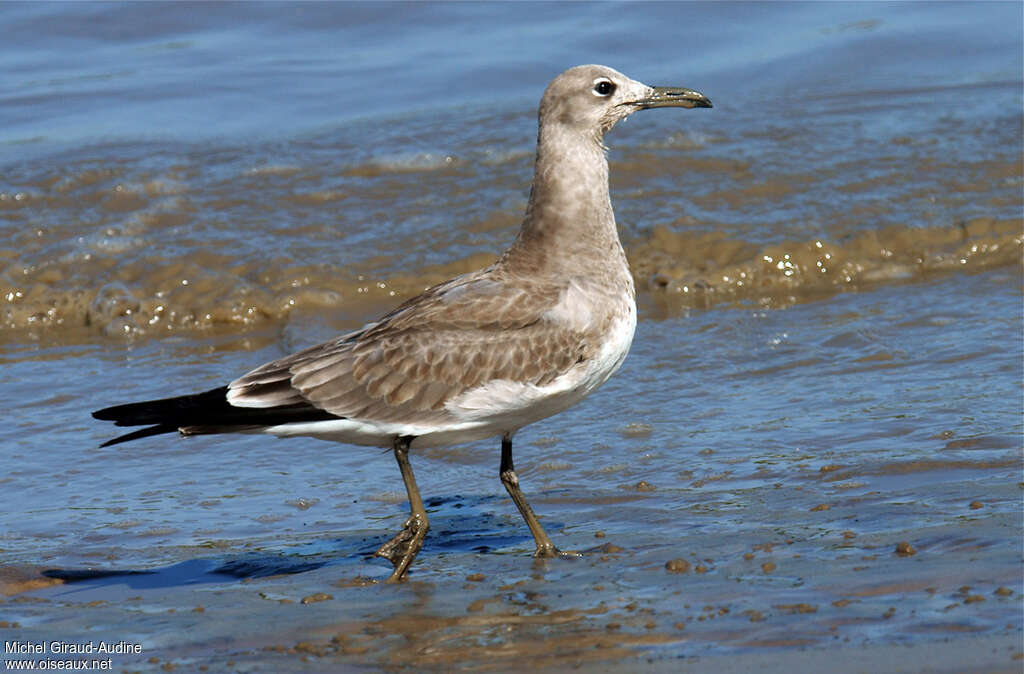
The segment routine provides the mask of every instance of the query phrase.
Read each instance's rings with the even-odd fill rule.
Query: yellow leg
[[[546,533],[520,490],[518,478],[514,470],[511,438],[503,435],[500,474],[500,479],[520,512],[535,539],[536,545],[535,557],[553,557],[562,553],[555,547]]]
[[[399,466],[408,495],[411,513],[402,531],[380,547],[375,554],[388,559],[394,564],[394,570],[387,582],[398,582],[405,579],[408,568],[422,547],[426,535],[429,529],[427,514],[423,505],[408,456],[408,452],[412,437],[405,436],[396,438],[393,448],[394,455]]]

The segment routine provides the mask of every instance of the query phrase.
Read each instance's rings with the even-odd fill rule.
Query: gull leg
[[[390,540],[385,543],[376,551],[375,555],[389,559],[395,567],[387,582],[398,582],[405,579],[408,567],[415,558],[422,546],[429,527],[427,514],[423,505],[408,456],[409,447],[413,438],[409,435],[396,438],[393,448],[394,455],[399,466],[408,495],[411,513],[402,530]]]
[[[519,487],[519,481],[514,469],[511,438],[507,436],[502,436],[502,450],[500,470],[500,479],[520,512],[535,539],[536,545],[535,557],[552,557],[563,554],[553,544],[525,499]]]

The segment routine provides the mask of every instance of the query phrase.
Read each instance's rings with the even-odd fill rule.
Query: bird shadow
[[[264,551],[238,556],[190,559],[167,566],[147,569],[127,568],[49,568],[41,571],[42,576],[64,582],[57,594],[110,590],[116,587],[126,590],[154,590],[300,574],[330,566],[365,564],[374,560],[377,548],[391,537],[389,532],[377,535],[325,538],[305,542],[282,551]],[[531,539],[517,520],[492,512],[491,496],[473,497],[454,496],[431,498],[425,504],[430,517],[431,529],[423,554],[439,553],[488,554],[519,547]],[[379,559],[383,569],[388,567],[387,560]]]
[[[222,561],[211,559],[191,559],[168,566],[150,569],[45,569],[40,573],[45,577],[61,580],[66,584],[77,584],[82,588],[98,589],[107,586],[122,585],[134,590],[156,589],[212,583],[220,583],[232,578],[239,580],[260,578],[276,575],[301,573],[319,568],[325,565],[324,561],[311,562],[292,559],[277,555],[259,555],[251,557]]]

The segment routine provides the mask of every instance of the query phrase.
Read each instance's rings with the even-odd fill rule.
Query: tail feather
[[[158,424],[113,438],[101,444],[101,448],[110,446],[142,438],[165,433],[171,433],[177,431],[177,427],[164,424]]]
[[[92,413],[93,418],[112,421],[118,426],[131,426],[149,424],[166,424],[183,425],[187,419],[189,424],[208,414],[222,413],[232,407],[226,402],[227,387],[222,387],[197,394],[124,404],[101,409]]]
[[[327,420],[341,418],[304,402],[268,408],[250,408],[234,406],[227,401],[227,387],[221,387],[198,394],[118,405],[102,409],[92,413],[95,419],[113,421],[116,426],[131,426],[146,425],[150,426],[107,441],[101,446],[108,446],[154,435],[186,429],[188,434],[233,432],[292,422]]]

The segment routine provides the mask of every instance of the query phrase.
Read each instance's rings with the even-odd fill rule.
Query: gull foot
[[[420,519],[414,516],[409,518],[406,522],[403,529],[391,539],[380,546],[374,555],[385,558],[392,562],[395,569],[386,582],[398,582],[405,579],[408,568],[422,547],[428,528],[422,524]]]
[[[533,555],[536,558],[553,558],[558,557],[564,559],[574,559],[583,557],[580,553],[569,551],[562,551],[552,545],[548,546],[538,546]]]

